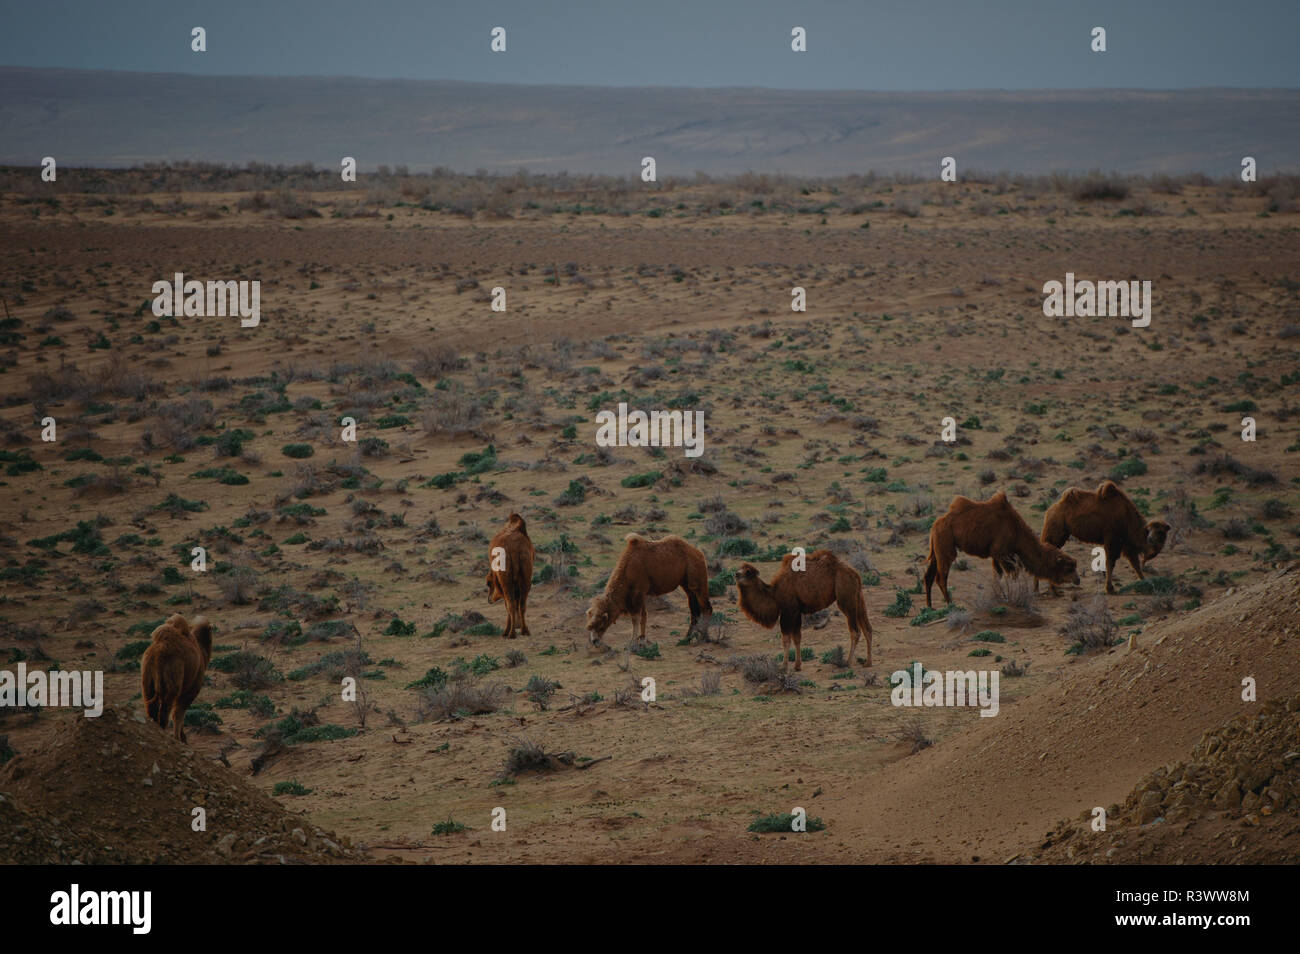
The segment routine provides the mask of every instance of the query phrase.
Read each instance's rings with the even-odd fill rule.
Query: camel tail
[[[937,550],[941,533],[946,531],[945,517],[940,516],[932,525],[929,542],[929,549],[924,577],[924,583],[927,606],[931,605],[931,596],[932,588],[939,575],[939,562]]]

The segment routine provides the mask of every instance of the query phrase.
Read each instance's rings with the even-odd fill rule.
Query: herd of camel
[[[1055,595],[1057,584],[1080,582],[1076,561],[1060,549],[1070,537],[1105,548],[1107,593],[1114,593],[1113,568],[1122,555],[1142,579],[1144,564],[1159,555],[1170,528],[1165,521],[1145,521],[1132,501],[1110,480],[1092,491],[1070,488],[1047,510],[1041,535],[1036,536],[1002,491],[982,503],[958,495],[932,526],[924,580],[927,608],[935,581],[949,604],[948,574],[958,551],[991,560],[995,574],[1026,572],[1048,582]],[[821,549],[800,558],[788,553],[770,583],[762,580],[756,566],[743,562],[735,574],[739,609],[762,628],[781,627],[783,669],[793,654],[796,672],[801,669],[801,628],[803,616],[836,604],[846,618],[851,638],[849,658],[854,660],[859,639],[866,639],[866,666],[872,666],[872,637],[860,574],[829,550]],[[651,540],[634,533],[626,537],[624,550],[601,595],[593,596],[585,618],[590,644],[600,647],[604,635],[622,615],[631,618],[634,640],[646,637],[647,600],[683,588],[691,610],[688,636],[707,629],[712,615],[707,564],[703,551],[676,535]],[[185,743],[184,716],[199,693],[212,650],[212,628],[202,616],[191,623],[176,613],[153,632],[151,644],[142,657],[142,690],[149,718],[165,730],[171,719],[175,738]],[[508,618],[503,636],[530,635],[525,616],[533,574],[534,549],[523,518],[515,512],[489,543],[488,601],[505,601]]]

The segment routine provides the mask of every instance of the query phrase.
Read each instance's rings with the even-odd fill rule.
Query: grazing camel
[[[929,553],[925,575],[926,605],[930,608],[932,587],[936,579],[947,604],[952,602],[947,585],[949,571],[958,549],[974,557],[991,559],[997,576],[1022,567],[1035,576],[1048,579],[1054,583],[1079,582],[1076,561],[1051,544],[1040,541],[1008,500],[1004,492],[999,492],[986,502],[977,502],[960,495],[954,498],[945,514],[936,519],[931,529]]]
[[[647,598],[666,594],[679,587],[687,593],[691,616],[688,637],[700,629],[706,630],[713,613],[708,591],[708,573],[704,553],[677,535],[656,540],[650,540],[633,533],[626,537],[626,545],[602,595],[593,597],[587,612],[587,628],[591,645],[599,645],[606,630],[622,615],[626,614],[632,617],[633,639],[644,639],[646,634]]]
[[[533,574],[534,548],[527,533],[524,519],[517,513],[511,513],[504,528],[491,539],[489,549],[490,568],[486,575],[487,594],[490,604],[504,599],[508,614],[508,622],[502,634],[507,638],[515,638],[516,634],[531,635],[525,620],[525,612]]]
[[[173,734],[181,743],[187,743],[184,722],[186,711],[199,694],[212,652],[212,629],[205,617],[196,617],[192,627],[181,614],[174,614],[152,632],[152,642],[141,658],[142,693],[149,719],[165,730],[170,717],[173,723]]]
[[[1103,546],[1106,554],[1106,593],[1114,593],[1113,570],[1120,557],[1124,555],[1140,579],[1144,579],[1143,566],[1161,553],[1170,528],[1168,523],[1160,520],[1145,521],[1132,501],[1114,482],[1106,480],[1093,492],[1075,488],[1068,489],[1045,513],[1041,540],[1061,548],[1072,535],[1083,543]]]
[[[846,618],[851,636],[849,659],[854,659],[859,637],[865,638],[867,651],[866,666],[872,666],[872,631],[867,615],[860,574],[830,551],[822,549],[806,556],[806,568],[799,570],[791,569],[796,555],[787,554],[770,584],[762,581],[756,568],[748,563],[743,563],[735,577],[739,593],[739,607],[748,618],[768,629],[780,621],[783,669],[788,669],[789,649],[793,641],[796,672],[801,670],[801,628],[803,615],[821,610],[835,602]]]

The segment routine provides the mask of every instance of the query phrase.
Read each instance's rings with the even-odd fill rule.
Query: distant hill
[[[440,164],[458,170],[638,173],[642,156],[655,156],[660,176],[752,171],[824,175],[871,171],[936,175],[941,156],[956,156],[959,169],[1015,172],[1084,171],[1235,173],[1244,154],[1256,156],[1261,174],[1300,166],[1300,90],[1089,91],[900,93],[726,89],[572,87],[307,77],[232,77],[0,67],[0,163],[35,164],[47,154],[67,165],[121,166],[163,160],[336,164],[343,155],[355,156],[362,170],[404,164],[417,172]]]

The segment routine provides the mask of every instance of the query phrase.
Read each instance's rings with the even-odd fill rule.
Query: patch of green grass
[[[621,486],[625,488],[642,488],[652,486],[662,478],[662,473],[658,471],[645,472],[645,473],[630,475],[624,478],[620,482]]]
[[[801,833],[794,832],[793,825],[795,817],[793,813],[772,814],[757,817],[746,829],[751,832],[762,833]],[[818,817],[806,817],[806,832],[824,831],[827,825]]]
[[[313,790],[307,788],[295,780],[277,782],[273,788],[273,794],[277,796],[282,795],[304,796],[311,794]]]
[[[405,689],[426,689],[439,690],[445,686],[449,677],[441,668],[435,666],[427,671],[423,677],[406,685]]]
[[[946,618],[955,605],[951,606],[946,606],[942,609],[924,608],[914,617],[910,621],[910,625],[915,626],[921,626],[937,620]]]
[[[883,610],[884,616],[892,618],[905,618],[910,612],[912,604],[912,598],[903,588],[897,588],[894,603]]]

